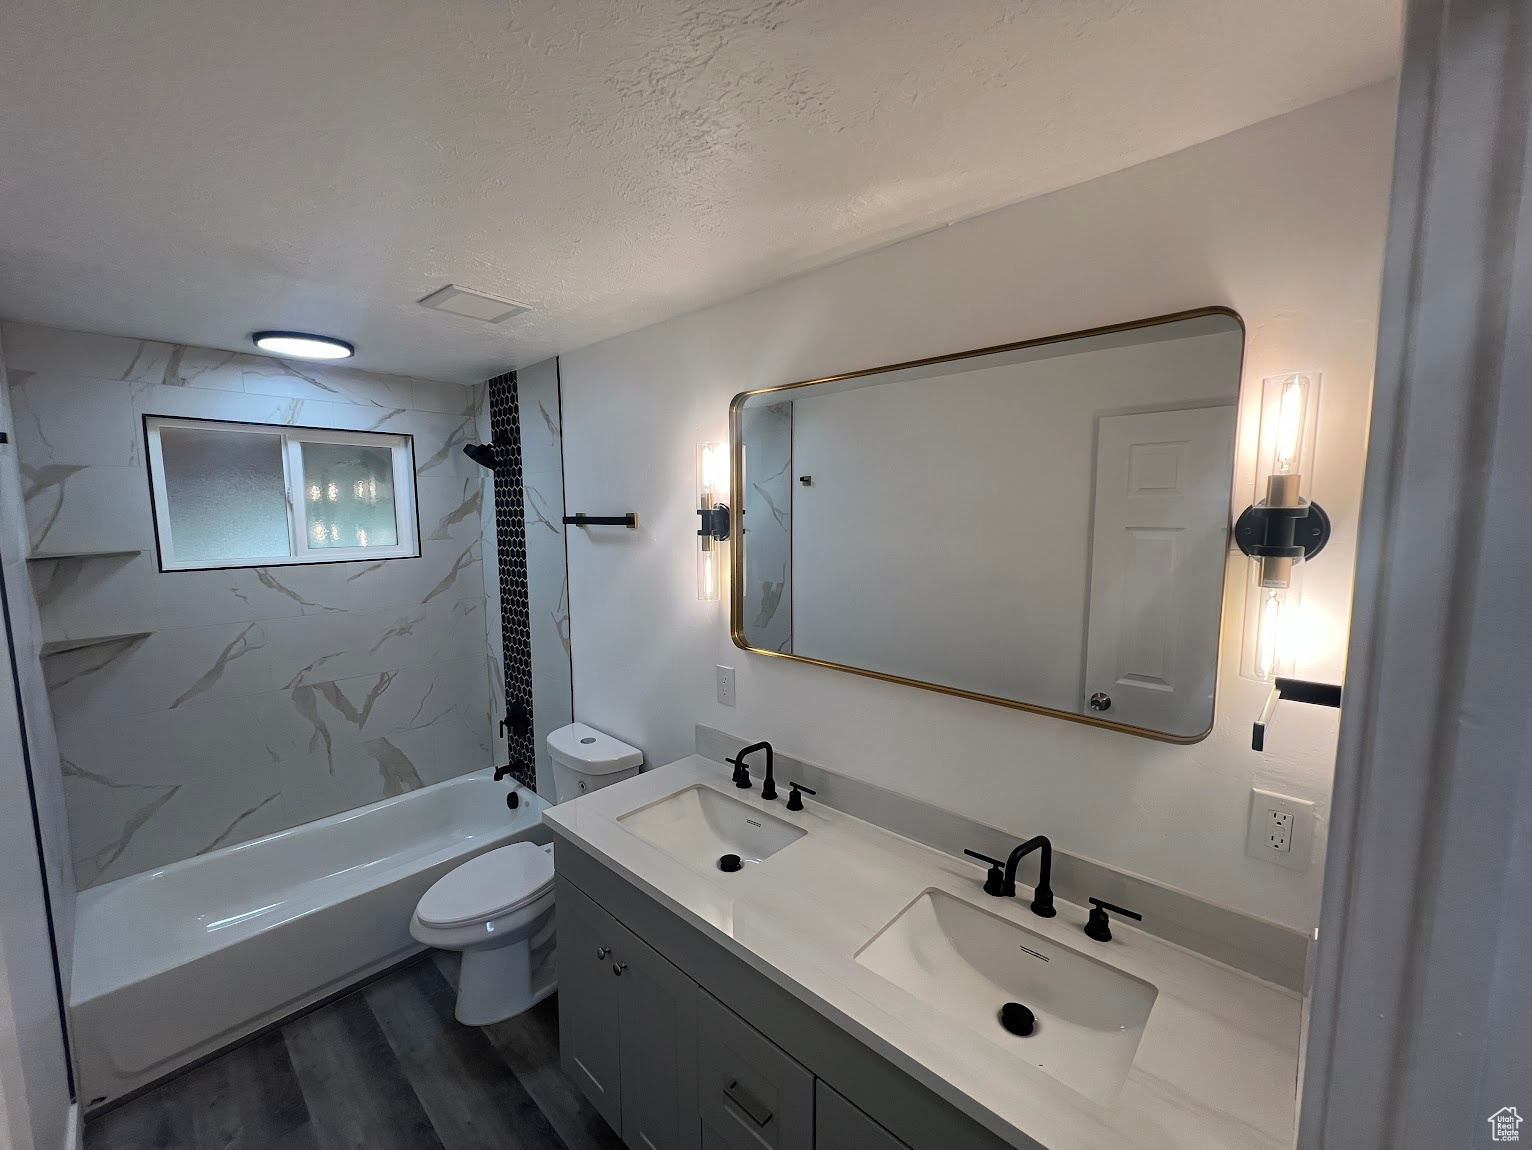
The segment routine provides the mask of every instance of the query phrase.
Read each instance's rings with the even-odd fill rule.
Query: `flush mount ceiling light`
[[[529,310],[528,306],[484,292],[449,284],[418,301],[421,305],[431,309],[491,323],[498,323]]]
[[[293,331],[261,331],[253,334],[252,339],[255,345],[262,350],[277,356],[332,360],[350,358],[355,350],[351,344],[329,337]]]

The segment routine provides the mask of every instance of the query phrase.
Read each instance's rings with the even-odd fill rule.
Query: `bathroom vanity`
[[[772,1147],[781,1150],[943,1150],[1012,1147],[1285,1147],[1292,1143],[1302,996],[1113,920],[1109,943],[1085,936],[1086,909],[1060,898],[1056,918],[1033,916],[1025,899],[985,895],[982,868],[811,800],[801,812],[732,786],[727,767],[698,755],[547,811],[556,838],[562,1055],[565,1069],[629,1146],[671,1150]],[[1023,1002],[1038,1020],[1029,1036],[1007,1034],[997,1018],[1006,1001]],[[741,870],[719,869],[725,854],[741,856]]]

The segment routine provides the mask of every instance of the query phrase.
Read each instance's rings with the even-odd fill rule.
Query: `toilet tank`
[[[631,777],[639,772],[644,757],[641,751],[583,723],[574,723],[551,732],[547,738],[555,791],[554,802],[564,802],[583,794]]]

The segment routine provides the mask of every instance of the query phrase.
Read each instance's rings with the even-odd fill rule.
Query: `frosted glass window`
[[[164,510],[179,560],[222,564],[247,559],[291,554],[282,436],[278,435],[177,428],[164,428],[161,439],[167,505]]]
[[[410,436],[144,416],[161,568],[168,570],[405,558],[419,555],[412,440]]]
[[[307,442],[300,444],[309,546],[317,548],[352,547],[391,547],[398,543],[392,476],[393,472],[392,452],[385,448],[357,445]]]

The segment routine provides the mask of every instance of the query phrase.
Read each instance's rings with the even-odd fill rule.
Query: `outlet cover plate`
[[[1311,866],[1315,815],[1313,802],[1252,787],[1249,811],[1246,852],[1249,857],[1267,861],[1294,871],[1305,871]]]
[[[735,706],[736,699],[735,676],[735,668],[718,665],[715,668],[717,702],[721,705],[729,707]]]

